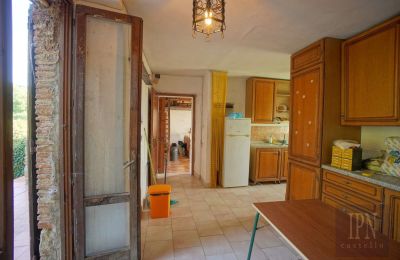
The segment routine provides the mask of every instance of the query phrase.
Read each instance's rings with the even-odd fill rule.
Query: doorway
[[[14,193],[13,197],[14,215],[14,259],[31,259],[31,250],[35,250],[35,244],[31,243],[32,224],[33,215],[33,208],[30,208],[30,188],[33,175],[30,175],[28,153],[29,136],[28,119],[29,104],[28,99],[30,89],[28,67],[29,31],[28,27],[30,2],[29,0],[22,0],[18,1],[12,1],[12,18],[13,66],[13,179],[13,183]]]
[[[194,151],[193,147],[194,141],[194,125],[195,121],[194,114],[194,107],[195,97],[193,96],[174,94],[160,94],[158,98],[159,116],[159,121],[158,164],[158,173],[162,178],[165,172],[167,176],[184,175],[193,175],[194,155]]]

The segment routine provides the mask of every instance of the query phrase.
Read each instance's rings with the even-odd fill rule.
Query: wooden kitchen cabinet
[[[400,16],[399,16],[349,39],[343,42],[342,49],[343,64],[342,65],[342,106],[341,121],[343,125],[400,125],[400,81],[399,77],[400,55],[400,46],[399,42],[400,32]]]
[[[283,180],[287,180],[288,176],[288,162],[289,164],[288,157],[288,150],[286,149],[282,149],[281,152],[281,163],[280,170],[281,168],[280,174],[280,178],[278,178],[282,181]]]
[[[261,182],[286,180],[286,176],[282,176],[286,164],[284,160],[285,155],[287,159],[287,148],[255,148],[251,150],[250,171],[250,180],[254,183]]]
[[[274,117],[275,97],[275,93],[276,89],[274,80],[259,78],[248,78],[246,85],[246,106],[245,113],[246,117],[251,118],[252,123],[271,123]]]
[[[288,170],[289,176],[287,186],[286,195],[286,199],[289,200],[316,199],[319,199],[320,195],[320,168],[311,166],[297,162],[289,160]]]
[[[400,242],[400,192],[395,191],[387,189],[385,189],[385,202],[384,209],[383,232],[384,234],[389,236],[389,238],[393,239]]]
[[[291,140],[292,140],[290,148],[292,157],[300,158],[311,163],[318,164],[320,157],[320,148],[321,140],[320,135],[321,119],[322,101],[321,94],[323,69],[323,65],[317,65],[308,69],[292,75],[293,88],[292,103],[292,126]]]

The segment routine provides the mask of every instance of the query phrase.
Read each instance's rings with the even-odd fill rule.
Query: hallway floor
[[[142,252],[145,260],[165,259],[178,260],[191,259],[215,259],[235,259],[239,260],[246,259],[255,212],[252,206],[252,202],[278,201],[284,199],[286,184],[270,184],[236,188],[226,188],[210,189],[203,186],[198,178],[187,175],[170,176],[166,181],[173,186],[172,199],[178,200],[178,204],[172,206],[170,218],[161,219],[150,219],[147,211],[143,214],[142,223]],[[277,259],[288,260],[297,258],[270,226],[265,226],[257,231],[253,252],[251,259]],[[260,226],[265,225],[265,221],[261,221]]]
[[[168,161],[167,170],[168,177],[169,176],[173,176],[183,174],[190,174],[190,158],[181,156],[179,156],[178,160],[172,161]]]

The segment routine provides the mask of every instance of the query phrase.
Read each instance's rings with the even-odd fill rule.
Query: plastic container
[[[172,143],[172,144],[170,148],[170,161],[174,161],[178,159],[178,147],[176,143]]]
[[[151,185],[148,190],[149,195],[150,199],[150,214],[151,218],[168,218],[170,213],[170,201],[171,185],[165,184],[159,184],[155,185]]]

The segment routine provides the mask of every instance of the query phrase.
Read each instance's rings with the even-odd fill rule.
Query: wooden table
[[[319,260],[324,259],[400,259],[400,244],[392,240],[378,232],[374,233],[371,227],[366,224],[362,225],[360,216],[357,223],[357,215],[350,216],[330,206],[323,203],[319,200],[298,200],[296,201],[288,201],[257,203],[253,204],[257,212],[256,215],[247,259],[250,260],[257,226],[260,215],[289,243],[302,259],[314,259]],[[378,247],[383,245],[383,249]],[[357,238],[357,229],[359,235]],[[358,248],[352,248],[356,245]],[[361,246],[366,248],[359,248]]]

